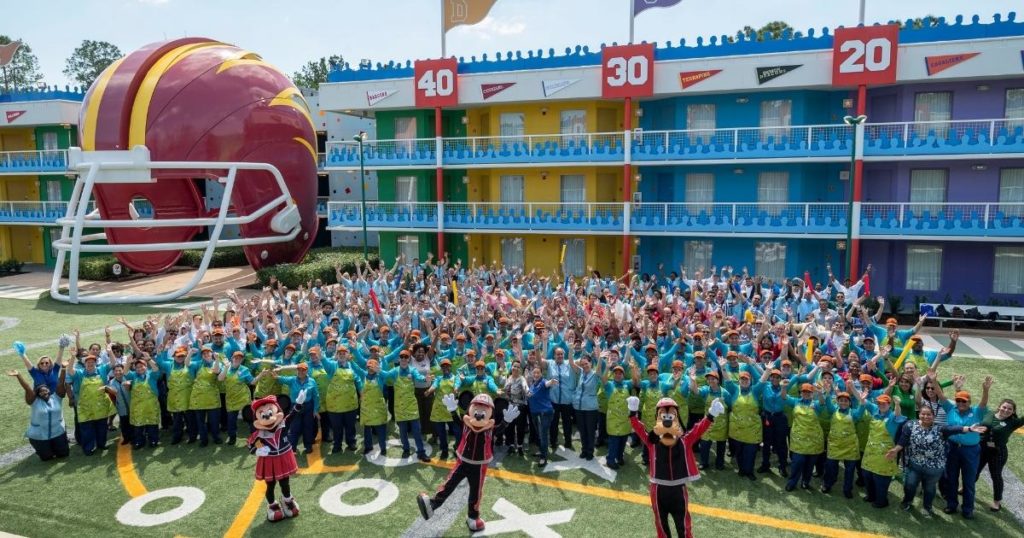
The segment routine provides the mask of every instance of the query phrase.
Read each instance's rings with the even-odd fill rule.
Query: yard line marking
[[[298,474],[305,475],[313,475],[325,473],[344,472],[348,472],[358,470],[359,464],[336,466],[325,466],[321,454],[320,444],[318,443],[313,446],[311,453],[307,455],[307,467],[299,469]],[[317,438],[319,441],[319,433]]]
[[[243,537],[250,526],[263,503],[266,491],[266,482],[259,480],[255,480],[252,488],[242,507],[236,516],[228,530],[224,534],[225,538],[238,538]]]
[[[1009,341],[1016,345],[1021,348],[1022,348],[1022,351],[1018,352],[1019,351],[1013,351],[1013,353],[1024,353],[1024,340],[1011,340]]]
[[[925,348],[930,349],[941,350],[944,346],[940,342],[930,335],[924,334],[917,334],[922,340],[922,342]]]
[[[857,532],[765,516],[757,514],[699,505],[691,502],[689,506],[692,513],[727,520],[764,526],[778,529],[795,531],[818,536],[841,538],[853,537],[860,538],[882,538],[884,535]],[[643,505],[649,507],[651,502],[649,494],[640,494],[581,484],[537,476],[522,474],[502,469],[488,470],[488,476],[537,485],[541,485],[563,490]],[[431,462],[426,465],[451,469],[455,466],[454,462]]]
[[[131,448],[127,445],[119,444],[117,449],[116,466],[121,482],[129,496],[133,498],[146,494],[148,491],[142,483],[136,471],[133,461]]]
[[[984,339],[976,337],[960,337],[960,341],[979,354],[982,358],[998,360],[1013,360],[1007,355]]]

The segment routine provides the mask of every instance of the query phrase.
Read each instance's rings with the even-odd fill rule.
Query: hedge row
[[[79,278],[85,280],[101,281],[117,279],[112,270],[114,264],[120,262],[113,256],[91,256],[89,257],[81,257],[79,261]],[[70,261],[66,261],[62,277],[67,278]],[[122,276],[128,273],[128,269],[123,267]]]
[[[79,267],[79,279],[99,281],[115,280],[131,273],[129,269],[122,264],[122,273],[120,277],[113,274],[113,265],[120,262],[113,256],[91,256],[80,258]],[[209,266],[210,268],[247,266],[248,262],[241,247],[231,247],[214,250]],[[197,268],[201,263],[204,250],[199,249],[185,250],[176,265],[177,266]],[[64,277],[68,275],[69,262],[65,262]]]
[[[319,248],[310,250],[303,261],[297,264],[281,264],[273,267],[262,269],[257,272],[258,280],[261,286],[268,286],[272,276],[290,289],[295,289],[300,285],[305,285],[310,281],[320,280],[325,284],[332,284],[337,282],[335,270],[335,265],[340,265],[342,272],[355,273],[355,261],[364,259],[362,249]],[[380,261],[374,254],[370,259],[371,266],[377,267]]]
[[[208,267],[212,268],[231,267],[237,267],[249,265],[242,247],[226,247],[216,249],[212,255],[210,263]],[[180,266],[197,268],[200,264],[205,251],[202,249],[195,249],[191,250],[185,250],[176,265]]]

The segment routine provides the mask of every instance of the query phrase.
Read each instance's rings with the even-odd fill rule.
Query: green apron
[[[325,408],[327,412],[334,413],[343,413],[353,411],[359,407],[358,389],[355,380],[355,376],[353,371],[347,368],[338,367],[326,386]]]
[[[376,378],[372,379],[367,378],[364,385],[364,389],[360,406],[360,421],[363,426],[379,426],[387,423],[387,408],[381,388]]]
[[[860,458],[859,442],[857,435],[856,426],[852,415],[837,410],[831,415],[827,451],[829,459],[841,461],[856,461]]]
[[[613,436],[625,436],[632,432],[629,419],[629,412],[626,400],[630,394],[629,385],[624,383],[624,386],[614,386],[613,391],[608,398],[608,411],[606,417],[606,422],[607,434]]]
[[[258,380],[254,392],[254,396],[258,399],[268,395],[276,395],[281,393],[281,386],[277,379],[268,373]],[[260,363],[259,370],[253,375],[258,374],[264,370],[273,369],[274,365],[270,364]]]
[[[471,391],[474,396],[482,394],[488,394],[493,397],[496,394],[491,393],[488,387],[486,379],[482,380],[477,379],[475,375],[473,379],[471,386]]]
[[[159,425],[160,421],[160,413],[157,395],[153,393],[149,384],[145,377],[132,382],[131,387],[130,416],[130,421],[131,425],[136,427],[145,426],[152,426]]]
[[[245,366],[241,366],[234,371],[229,371],[226,375],[224,383],[226,391],[226,406],[228,411],[236,413],[251,402],[250,390],[248,385],[239,379],[238,371]]]
[[[431,421],[437,423],[446,423],[454,421],[451,414],[447,409],[442,401],[443,397],[450,394],[455,394],[455,387],[458,379],[453,376],[447,378],[443,377],[439,377],[439,384],[437,390],[433,392],[434,397],[430,417]]]
[[[87,375],[82,378],[80,386],[79,400],[77,404],[79,422],[86,422],[98,420],[105,420],[114,413],[112,403],[105,391],[101,390],[104,386],[104,380],[98,375]]]
[[[795,405],[793,409],[793,419],[790,437],[790,448],[792,452],[804,455],[820,455],[824,450],[824,436],[818,416],[811,405]]]
[[[203,363],[200,367],[193,382],[192,390],[189,405],[189,410],[205,410],[216,409],[220,407],[219,392],[217,381],[217,374],[213,373],[212,366],[207,366]]]
[[[704,409],[706,407],[706,403],[703,398],[699,394],[699,389],[707,385],[706,377],[703,375],[712,370],[706,369],[701,373],[697,373],[696,384],[698,391],[690,393],[687,399],[687,407],[695,412],[700,409]]]
[[[324,367],[322,361],[320,366],[315,366],[310,362],[308,371],[310,378],[311,376],[317,385],[318,393],[323,396],[327,394],[327,390],[330,379]],[[320,411],[324,411],[322,407]]]
[[[752,392],[748,392],[746,395],[740,394],[735,400],[728,420],[729,426],[729,437],[739,442],[749,444],[759,444],[762,439],[762,424],[760,416],[760,408]]]
[[[729,413],[723,413],[715,419],[712,426],[702,435],[701,440],[706,441],[726,441],[728,437],[729,425]],[[712,402],[717,398],[721,398],[724,394],[720,391],[717,395],[709,391],[703,405],[704,413],[707,414]]]
[[[641,391],[640,397],[642,402],[641,413],[641,417],[647,429],[652,430],[658,422],[657,411],[657,404],[661,397],[661,393],[660,388],[648,386]],[[685,407],[681,407],[680,412],[680,417],[686,417]]]
[[[603,414],[607,414],[608,402],[608,395],[605,395],[604,384],[599,384],[596,396],[598,405],[598,409],[599,413]]]
[[[886,427],[886,421],[872,418],[869,428],[868,441],[863,454],[862,465],[864,470],[883,476],[892,477],[898,475],[898,466],[895,460],[889,460],[885,458],[885,453],[894,447],[894,442]]]
[[[419,418],[417,401],[415,397],[415,391],[414,383],[411,377],[398,374],[393,384],[394,388],[394,402],[395,418],[396,422],[416,420]]]
[[[193,383],[187,367],[182,366],[181,368],[175,369],[172,363],[172,369],[168,378],[168,390],[167,405],[168,411],[173,413],[189,411],[189,402]]]
[[[859,443],[859,449],[862,454],[864,452],[868,440],[870,425],[872,421],[870,414],[864,413],[861,417],[861,419],[857,421],[855,427]]]

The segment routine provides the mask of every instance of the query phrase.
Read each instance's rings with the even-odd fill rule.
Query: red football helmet
[[[185,248],[243,245],[247,259],[254,268],[301,261],[317,232],[316,199],[316,139],[312,120],[303,96],[287,77],[251,52],[206,38],[186,38],[145,46],[110,65],[93,84],[83,101],[79,136],[82,152],[72,151],[70,162],[80,175],[64,224],[63,238],[53,243],[63,259],[63,252],[113,252],[125,266],[142,273],[157,273],[171,268]],[[225,185],[223,208],[207,208],[199,185],[206,180],[218,180]],[[73,217],[85,214],[85,226],[104,228],[104,236],[81,236],[82,221]],[[241,239],[220,239],[224,224],[238,224]],[[142,218],[136,204],[147,201],[153,213]],[[208,241],[192,240],[209,225],[213,230]],[[107,245],[83,245],[80,240],[105,239]],[[99,219],[84,208],[94,199]]]

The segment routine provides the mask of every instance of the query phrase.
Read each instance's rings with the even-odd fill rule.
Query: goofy
[[[512,405],[503,412],[503,422],[496,426],[492,417],[494,410],[494,402],[488,394],[479,394],[472,399],[466,415],[460,418],[456,413],[459,404],[454,394],[448,394],[441,400],[455,420],[463,422],[464,428],[462,438],[456,450],[458,461],[448,475],[433,497],[421,492],[417,499],[423,520],[429,519],[435,510],[442,505],[464,478],[469,482],[469,492],[467,525],[470,531],[476,532],[484,530],[485,523],[480,517],[480,504],[487,467],[493,458],[492,442],[495,435],[500,436],[508,424],[516,420],[519,414],[518,408]]]
[[[299,507],[291,495],[289,479],[291,475],[296,474],[298,470],[293,448],[287,437],[286,428],[288,417],[283,412],[274,395],[270,395],[252,402],[251,406],[254,416],[254,432],[249,436],[247,444],[250,452],[257,456],[255,479],[266,481],[267,517],[269,521],[274,522],[299,515]],[[307,396],[304,389],[297,396],[292,407],[291,414],[300,412]],[[274,489],[279,484],[283,498],[281,503],[275,502]]]
[[[677,535],[682,538],[692,538],[691,520],[688,507],[687,483],[700,478],[693,452],[693,446],[712,425],[715,418],[726,410],[719,398],[713,401],[706,416],[685,433],[679,417],[678,404],[671,398],[662,398],[656,405],[656,418],[653,430],[648,431],[638,416],[640,399],[632,395],[627,401],[632,429],[640,438],[648,452],[650,464],[649,469],[650,495],[658,538],[670,538],[669,515],[673,518]]]

